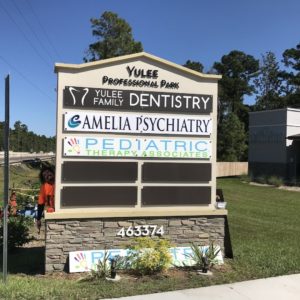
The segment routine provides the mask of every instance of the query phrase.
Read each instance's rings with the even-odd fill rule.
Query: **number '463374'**
[[[153,235],[161,236],[164,234],[164,230],[163,226],[158,227],[157,225],[142,225],[140,226],[130,226],[127,228],[123,227],[118,231],[117,236],[125,237],[132,237],[151,236],[155,236]]]

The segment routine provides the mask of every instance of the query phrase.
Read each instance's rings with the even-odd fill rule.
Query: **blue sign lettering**
[[[120,139],[120,150],[127,150],[131,148],[132,146],[132,142],[130,140],[126,139]]]
[[[89,147],[89,146],[93,146],[97,144],[98,143],[97,139],[93,138],[86,138],[86,146],[85,146],[87,150]]]
[[[198,141],[195,145],[195,149],[198,151],[206,151],[208,150],[206,144],[207,146],[207,142],[205,141]],[[206,147],[205,148],[201,148],[201,146],[201,144],[205,145],[203,146],[202,147]],[[200,145],[199,147],[197,146]]]
[[[158,151],[159,150],[154,140],[150,140],[146,148],[145,149],[146,151],[150,149],[148,148],[153,148]]]
[[[180,151],[180,149],[181,147],[183,151],[186,151],[186,142],[184,141],[175,141],[175,151]]]
[[[97,264],[100,259],[101,262],[104,256],[104,251],[95,252],[97,251],[91,253],[91,259],[92,257],[91,262],[93,264]]]
[[[114,140],[112,139],[103,139],[103,150],[114,150]]]

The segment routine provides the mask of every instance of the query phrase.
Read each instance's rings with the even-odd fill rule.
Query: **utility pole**
[[[4,135],[4,189],[3,212],[3,282],[6,283],[7,277],[7,247],[8,233],[7,229],[8,213],[8,208],[9,186],[9,113],[10,91],[10,84],[9,74],[5,79],[5,112]]]

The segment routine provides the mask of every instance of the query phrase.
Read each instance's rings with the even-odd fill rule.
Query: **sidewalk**
[[[156,294],[140,295],[129,297],[117,298],[123,300],[198,300],[202,299],[205,300],[300,300],[300,274],[295,275],[291,275],[255,280],[229,284],[192,289],[175,291]]]

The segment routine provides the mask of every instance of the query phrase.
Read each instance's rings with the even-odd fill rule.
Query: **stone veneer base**
[[[117,237],[116,235],[122,227],[128,228],[129,226],[146,225],[153,225],[164,226],[164,238],[168,239],[177,246],[189,246],[191,242],[196,242],[202,245],[207,245],[211,242],[220,246],[224,254],[225,227],[225,223],[226,216],[212,216],[156,217],[136,217],[130,218],[126,217],[116,218],[101,218],[73,220],[74,219],[45,219],[46,230],[45,257],[45,269],[46,273],[52,272],[69,271],[68,262],[69,251],[77,251],[102,249],[106,248],[109,249],[124,248],[126,244],[129,244],[132,237]]]

